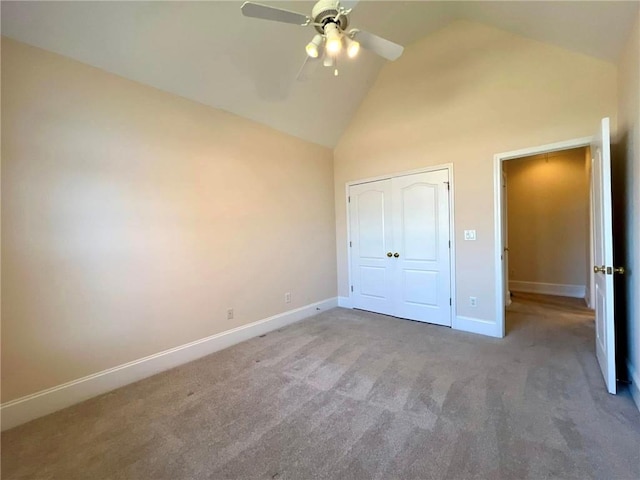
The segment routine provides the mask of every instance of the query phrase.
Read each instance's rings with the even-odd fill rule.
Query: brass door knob
[[[395,252],[393,256],[396,258],[398,258],[400,256],[399,253]]]
[[[597,267],[599,266],[594,266],[593,269],[594,273],[606,273],[606,268],[605,266]]]
[[[619,274],[624,274],[625,272],[625,268],[623,267],[614,267],[613,270],[614,273]]]
[[[392,252],[387,252],[387,257],[391,257],[393,256]]]

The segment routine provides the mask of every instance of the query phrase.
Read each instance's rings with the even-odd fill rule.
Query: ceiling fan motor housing
[[[345,30],[348,25],[348,18],[345,14],[338,17],[339,10],[338,9],[338,0],[321,0],[317,2],[313,8],[312,13],[313,22],[317,24],[315,28],[319,33],[323,34],[325,25],[330,22],[335,23],[341,30]]]

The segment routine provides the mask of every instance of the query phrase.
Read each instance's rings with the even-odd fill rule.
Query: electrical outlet
[[[227,319],[230,320],[234,318],[234,310],[231,308],[227,310]]]
[[[469,303],[471,307],[477,307],[477,297],[469,297]]]
[[[475,241],[476,239],[476,230],[464,230],[464,240],[469,241]]]
[[[285,303],[291,303],[291,294],[292,293],[289,292],[285,293]]]

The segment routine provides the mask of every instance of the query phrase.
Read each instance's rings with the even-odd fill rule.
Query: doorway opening
[[[503,274],[505,281],[505,305],[516,313],[523,303],[530,307],[537,301],[558,305],[563,304],[575,309],[593,308],[592,291],[592,220],[590,198],[590,146],[548,152],[510,159],[502,162],[503,196]],[[506,333],[517,324],[518,314],[507,318]],[[518,305],[510,307],[512,300],[517,300]]]
[[[530,321],[531,315],[538,314],[536,323],[545,322],[551,332],[556,328],[572,328],[579,324],[589,324],[595,321],[592,305],[592,248],[590,188],[591,147],[578,147],[512,159],[502,162],[503,192],[503,235],[505,247],[503,251],[506,316],[506,334],[518,328],[531,328]],[[538,315],[544,311],[546,315]]]
[[[523,157],[562,151],[583,147],[590,147],[591,162],[589,171],[591,224],[591,265],[593,269],[590,284],[589,302],[594,309],[595,324],[592,332],[595,342],[596,357],[601,369],[608,393],[615,394],[617,390],[616,377],[616,343],[614,308],[614,287],[613,274],[625,274],[624,266],[613,266],[613,238],[612,215],[610,118],[606,117],[601,120],[595,136],[494,155],[494,180],[495,246],[496,305],[498,326],[502,337],[506,332],[505,317],[505,308],[508,289],[508,275],[505,271],[505,253],[509,247],[506,241],[504,214],[506,201],[503,186],[503,162]]]
[[[588,137],[494,155],[494,177],[496,268],[496,309],[502,337],[507,333],[505,309],[511,304],[513,291],[517,289],[524,293],[581,296],[591,304],[592,274],[586,270],[592,266],[590,241],[591,235],[589,180],[590,176],[588,156],[592,138]],[[569,217],[579,219],[586,223],[577,253],[573,250],[570,258],[581,258],[581,267],[569,273],[569,277],[556,276],[565,274],[564,259],[560,262],[556,260],[557,246],[553,239],[559,236],[563,242],[568,236],[562,232],[568,227],[561,221],[566,215],[561,214],[551,222],[546,221],[552,212],[561,211],[553,201],[546,198],[555,191],[568,201]],[[576,167],[573,172],[581,177],[576,190],[587,188],[581,197],[583,208],[572,204],[574,197],[563,190],[563,184],[559,182],[558,172],[571,171],[570,166]],[[583,282],[571,283],[553,278],[583,278]],[[509,239],[509,230],[516,238],[517,258],[513,259],[514,253],[513,238]],[[517,218],[509,225],[509,209],[512,216],[517,213]],[[509,174],[515,184],[509,189]],[[509,190],[514,194],[509,207]],[[536,196],[543,201],[535,202]],[[581,162],[580,174],[578,168]]]

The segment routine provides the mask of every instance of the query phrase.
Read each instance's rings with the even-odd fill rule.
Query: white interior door
[[[609,393],[616,394],[615,334],[614,311],[613,253],[612,222],[611,177],[610,142],[610,125],[609,118],[604,118],[601,123],[601,127],[591,147],[592,159],[592,187],[594,234],[593,242],[594,246],[595,298],[596,334],[596,353]]]
[[[391,179],[351,186],[349,192],[351,267],[351,295],[353,307],[390,315],[394,314],[393,283],[393,267],[392,256],[393,242],[391,226]]]
[[[442,325],[451,326],[449,200],[448,189],[449,181],[447,169],[392,178],[392,201],[394,260],[394,280],[395,316]]]
[[[351,186],[349,192],[351,275],[351,298],[353,307],[403,318],[451,326],[450,246],[448,170],[433,171]]]

